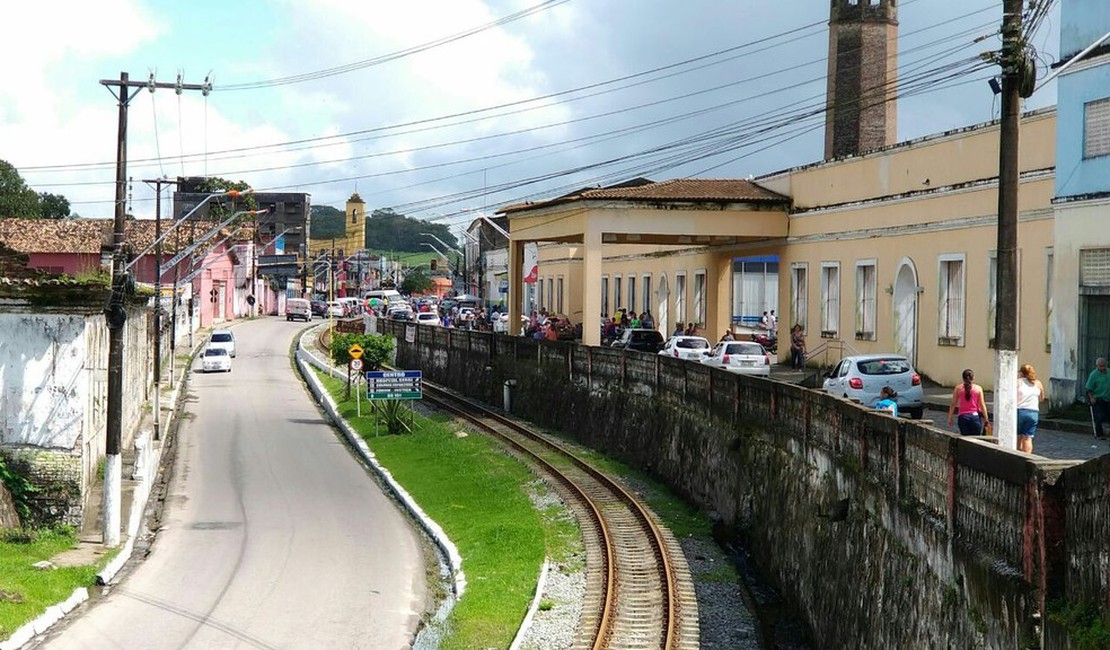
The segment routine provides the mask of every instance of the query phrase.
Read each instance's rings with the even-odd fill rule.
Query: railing
[[[824,355],[823,361],[819,364],[821,368],[828,368],[838,362],[845,356],[853,356],[861,354],[849,343],[840,339],[834,339],[825,341],[812,351],[808,351],[806,357],[807,361],[817,359],[819,356]],[[830,362],[830,355],[836,354],[835,360]]]

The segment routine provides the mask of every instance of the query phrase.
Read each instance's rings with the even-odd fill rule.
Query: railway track
[[[674,538],[637,499],[620,485],[543,434],[531,430],[478,403],[424,381],[424,399],[504,441],[512,449],[540,467],[553,480],[577,514],[586,548],[587,588],[579,630],[572,647],[576,650],[609,650],[642,649],[683,650],[697,648],[699,639],[696,595],[682,551]]]

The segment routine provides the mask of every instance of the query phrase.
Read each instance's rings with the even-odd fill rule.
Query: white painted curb
[[[551,567],[549,559],[546,557],[542,565],[533,600],[509,649],[510,650],[519,650],[527,633],[530,629],[532,625],[534,617],[539,607],[545,587],[547,578]]]
[[[298,339],[297,354],[298,367],[314,395],[337,426],[367,464],[389,488],[396,498],[432,539],[442,552],[453,578],[455,599],[461,598],[466,588],[466,581],[462,566],[462,559],[456,547],[439,525],[426,514],[412,497],[392,476],[388,469],[379,464],[376,458],[365,442],[338,413],[338,407],[309,366],[313,366],[335,377],[346,379],[346,374],[310,352],[304,344],[304,339],[312,333],[309,329]]]

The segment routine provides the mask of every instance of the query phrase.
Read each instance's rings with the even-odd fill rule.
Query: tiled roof
[[[674,179],[668,181],[649,183],[625,184],[604,188],[586,189],[544,201],[521,203],[508,206],[499,210],[503,214],[574,201],[597,200],[621,200],[633,202],[686,202],[695,201],[718,202],[745,202],[786,203],[789,198],[764,188],[751,181],[740,179]]]
[[[0,240],[12,249],[22,253],[67,253],[100,255],[102,242],[102,220],[66,219],[61,220],[47,219],[21,219],[8,218],[0,220]]]

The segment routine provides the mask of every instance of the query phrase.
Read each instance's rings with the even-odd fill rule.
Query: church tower
[[[345,254],[349,256],[356,251],[366,248],[365,231],[367,217],[365,203],[356,191],[351,195],[346,204],[345,236],[343,244]]]
[[[825,140],[825,159],[851,155],[892,144],[896,141],[897,45],[898,26],[896,0],[831,0]]]

